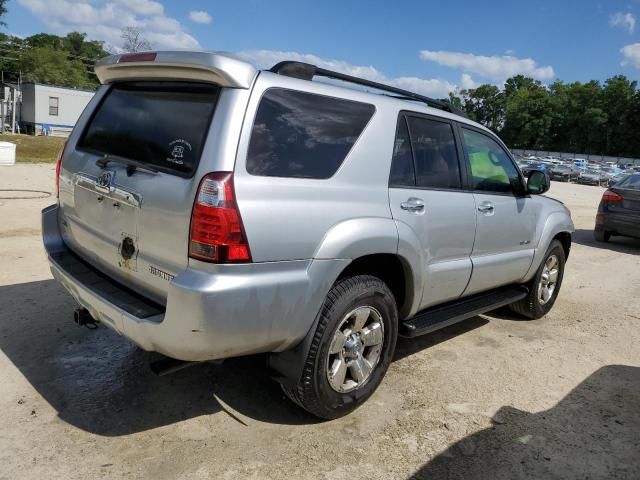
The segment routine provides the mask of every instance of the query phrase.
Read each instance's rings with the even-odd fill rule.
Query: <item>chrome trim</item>
[[[113,182],[108,188],[104,188],[98,185],[97,181],[97,177],[83,173],[79,173],[75,175],[73,186],[83,188],[92,192],[96,193],[98,201],[100,201],[106,198],[137,208],[141,208],[142,202],[142,195],[138,193],[129,190],[120,186]]]

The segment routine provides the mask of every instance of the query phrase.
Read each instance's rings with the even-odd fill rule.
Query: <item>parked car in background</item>
[[[623,172],[622,169],[619,168],[615,166],[606,166],[600,169],[602,179],[603,179],[605,184],[609,184],[607,183],[614,177],[619,174]]]
[[[577,175],[570,166],[566,165],[552,165],[549,170],[549,174],[551,179],[561,181],[568,182],[573,179],[577,178]]]
[[[550,187],[547,173],[532,170],[526,182],[505,145],[492,131],[461,115],[449,103],[298,62],[282,62],[265,71],[236,58],[213,52],[163,51],[114,55],[98,61],[94,70],[102,85],[78,121],[56,166],[58,201],[43,211],[43,238],[53,275],[77,299],[77,323],[98,321],[143,348],[183,362],[207,361],[260,353],[267,354],[271,371],[290,400],[317,416],[330,419],[345,415],[367,400],[379,386],[393,358],[398,335],[414,338],[505,305],[527,318],[536,320],[551,310],[560,290],[574,227],[567,207],[544,194]],[[360,90],[362,86],[392,93],[398,98]],[[322,81],[326,77],[343,81],[339,86]]]
[[[590,185],[596,185],[600,186],[602,183],[602,175],[600,171],[590,168],[585,170],[579,174],[577,179],[577,183],[581,184]]]
[[[549,166],[542,162],[535,161],[529,163],[521,168],[523,175],[528,178],[532,171],[540,171],[548,173]]]
[[[604,192],[598,210],[594,232],[594,236],[597,241],[608,242],[611,236],[619,235],[640,238],[640,174],[634,174],[628,176]]]

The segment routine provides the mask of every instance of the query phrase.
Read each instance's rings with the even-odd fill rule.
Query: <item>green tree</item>
[[[513,90],[506,99],[505,121],[501,133],[504,140],[511,146],[517,148],[530,148],[543,149],[547,146],[553,117],[552,102],[548,91],[540,85],[533,85],[529,87],[521,87]]]
[[[461,93],[463,100],[464,110],[470,118],[497,132],[501,127],[504,115],[504,95],[496,85],[485,84],[476,88],[463,91]]]
[[[8,1],[9,0],[0,0],[0,19],[4,18],[7,12],[7,8],[6,5]],[[0,25],[3,26],[7,26],[7,24],[4,20],[0,20]]]
[[[82,62],[69,59],[67,52],[46,46],[44,47],[33,47],[24,51],[20,60],[20,67],[24,74],[25,80],[30,81],[79,88],[90,88],[95,86],[88,76],[86,67]]]
[[[632,101],[637,92],[637,82],[628,80],[624,75],[617,75],[605,81],[604,87],[602,91],[604,108],[607,118],[605,125],[605,138],[604,151],[617,155],[621,154],[629,150],[631,144],[638,132],[637,125],[629,122],[631,111],[633,105]]]

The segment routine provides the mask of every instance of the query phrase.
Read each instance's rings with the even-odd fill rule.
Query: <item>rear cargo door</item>
[[[128,82],[113,85],[100,101],[75,145],[70,145],[64,157],[60,197],[61,214],[59,220],[65,241],[72,250],[101,270],[130,287],[160,301],[165,299],[169,280],[187,267],[188,260],[188,233],[195,189],[194,177],[207,136],[220,89],[213,85],[181,82]]]

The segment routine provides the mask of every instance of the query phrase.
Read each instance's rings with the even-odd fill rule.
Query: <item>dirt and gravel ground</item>
[[[103,327],[93,331],[75,326],[71,319],[75,302],[50,277],[39,235],[39,211],[54,198],[14,199],[38,193],[5,191],[9,189],[53,190],[54,165],[20,165],[0,169],[0,388],[0,479],[35,478],[69,479],[108,478],[300,478],[304,479],[471,478],[640,478],[640,240],[617,239],[609,244],[595,244],[590,233],[602,188],[554,183],[549,194],[570,206],[577,229],[562,291],[554,309],[544,320],[524,322],[505,311],[478,317],[415,341],[400,340],[396,357],[380,389],[367,404],[348,417],[332,422],[319,422],[289,403],[267,376],[262,357],[230,360],[222,365],[202,365],[159,379],[148,370],[149,355]]]

